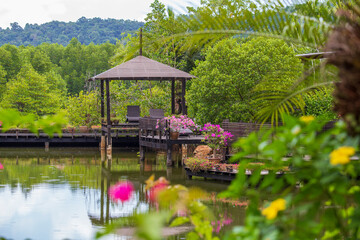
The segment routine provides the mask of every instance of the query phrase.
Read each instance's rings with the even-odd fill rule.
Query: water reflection
[[[165,153],[151,154],[147,153],[144,161],[140,163],[135,150],[114,150],[112,162],[102,162],[98,149],[50,149],[49,153],[41,149],[0,149],[0,162],[4,165],[4,169],[0,171],[0,204],[3,208],[0,212],[0,237],[16,239],[93,239],[94,233],[105,224],[120,217],[130,216],[137,212],[146,212],[150,207],[146,199],[144,182],[153,174],[157,177],[166,176],[174,184],[182,184],[186,186],[197,186],[211,192],[217,193],[226,189],[227,184],[213,181],[195,180],[188,180],[182,167],[167,168],[166,163],[166,157]],[[132,182],[136,190],[131,200],[123,204],[111,202],[107,194],[109,187],[122,179],[126,179]],[[218,201],[214,198],[207,203],[215,210],[215,214],[223,214],[228,211],[227,217],[231,217],[236,224],[241,223],[245,208],[237,207],[230,203]]]

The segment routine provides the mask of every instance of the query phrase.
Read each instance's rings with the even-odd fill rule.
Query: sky
[[[10,27],[10,23],[18,22],[20,26],[24,27],[26,23],[39,24],[55,20],[67,22],[71,21],[73,22],[82,17],[90,18],[99,17],[104,19],[108,18],[121,19],[126,19],[142,21],[151,10],[150,5],[155,0],[6,0],[1,2],[0,7],[0,27],[5,28]],[[178,13],[186,13],[186,6],[194,6],[199,5],[200,0],[161,0],[159,1],[174,9]]]

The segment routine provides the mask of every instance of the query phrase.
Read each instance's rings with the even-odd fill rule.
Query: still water
[[[145,212],[149,210],[150,206],[146,198],[144,182],[153,174],[157,177],[164,176],[173,184],[202,187],[214,196],[227,188],[229,183],[199,179],[188,180],[182,167],[177,165],[171,168],[166,167],[166,155],[162,153],[146,153],[146,160],[140,163],[137,154],[138,149],[130,150],[114,149],[112,164],[102,164],[99,149],[79,148],[54,148],[47,152],[42,148],[17,149],[13,148],[8,149],[0,148],[0,163],[5,167],[0,172],[0,238],[19,240],[17,239],[94,239],[94,234],[105,225],[115,219],[132,215],[136,212]],[[217,215],[230,219],[231,224],[242,224],[245,208],[238,203],[216,200],[212,198],[207,203]],[[133,183],[136,191],[131,200],[123,204],[111,202],[107,194],[108,187],[123,179],[127,179]],[[129,239],[128,236],[111,235],[105,239]],[[225,224],[217,225],[215,220],[214,230],[221,233]],[[174,160],[179,160],[180,156],[174,156]]]

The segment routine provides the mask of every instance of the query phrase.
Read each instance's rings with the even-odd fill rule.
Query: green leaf
[[[178,217],[172,221],[170,225],[170,227],[173,227],[182,225],[189,222],[190,221],[188,217]]]

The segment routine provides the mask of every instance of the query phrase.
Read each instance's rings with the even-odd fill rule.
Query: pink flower
[[[124,202],[129,200],[134,190],[134,188],[131,182],[127,181],[122,181],[113,186],[110,187],[109,194],[110,198],[114,201],[119,201]]]
[[[213,133],[212,132],[211,137],[215,137],[217,136]]]
[[[0,170],[3,170],[4,168],[2,164],[0,162]]]
[[[148,197],[151,202],[157,202],[157,197],[159,193],[160,192],[166,188],[168,187],[168,183],[159,183],[157,184],[151,188],[148,194]]]

